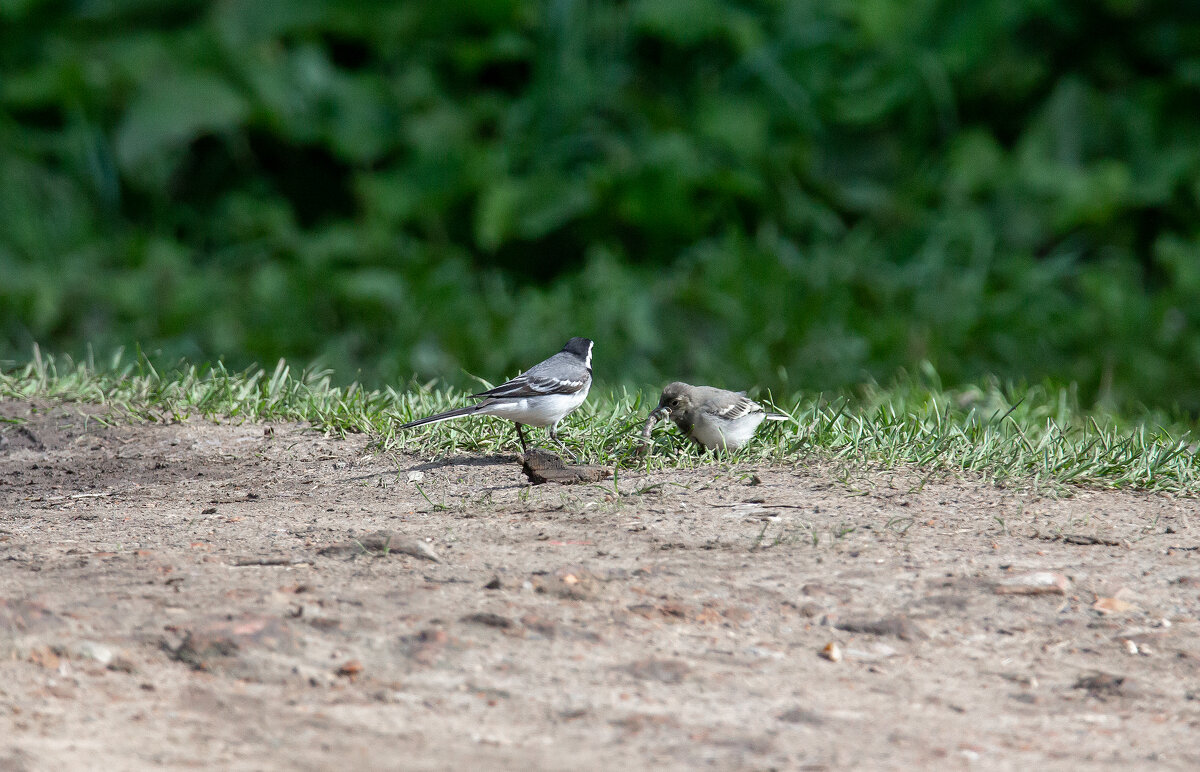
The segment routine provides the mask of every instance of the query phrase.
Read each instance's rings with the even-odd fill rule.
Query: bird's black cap
[[[593,340],[581,337],[573,337],[567,341],[562,351],[574,354],[582,358],[587,359],[593,346]]]

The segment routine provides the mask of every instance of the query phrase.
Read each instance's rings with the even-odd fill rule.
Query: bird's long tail
[[[419,419],[400,425],[397,429],[406,429],[429,424],[436,423],[474,414],[480,411],[487,403],[479,403],[481,404],[472,405],[454,409],[435,415]]]

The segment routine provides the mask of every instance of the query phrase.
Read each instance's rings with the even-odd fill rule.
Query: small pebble
[[[844,656],[841,646],[836,642],[830,642],[820,651],[820,656],[834,663],[841,662]]]

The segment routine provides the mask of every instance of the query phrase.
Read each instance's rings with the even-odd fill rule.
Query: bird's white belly
[[[560,394],[540,396],[532,398],[499,398],[479,412],[499,417],[532,427],[545,427],[556,423],[583,403],[587,396],[590,386],[572,394]]]
[[[735,421],[725,421],[704,417],[694,423],[692,428],[691,437],[709,449],[721,448],[735,450],[747,443],[763,419],[763,413],[753,413]]]

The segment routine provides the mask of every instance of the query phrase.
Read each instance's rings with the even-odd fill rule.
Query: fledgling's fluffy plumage
[[[478,403],[409,422],[397,428],[404,429],[475,415],[488,415],[511,420],[516,424],[523,451],[527,448],[522,426],[550,427],[549,437],[558,444],[557,423],[585,401],[592,382],[591,359],[593,340],[573,336],[559,352],[530,368],[520,375],[494,388],[471,396]]]
[[[694,386],[680,382],[673,382],[664,388],[658,405],[651,414],[652,418],[666,415],[690,438],[706,448],[735,450],[743,446],[750,440],[758,426],[765,420],[788,420],[786,415],[766,412],[762,406],[746,397],[744,393],[705,386]]]

